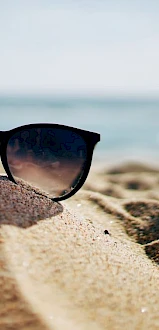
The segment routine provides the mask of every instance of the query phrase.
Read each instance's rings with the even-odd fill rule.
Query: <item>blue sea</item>
[[[124,158],[136,159],[159,160],[159,99],[129,98],[80,97],[30,96],[0,96],[0,117],[1,119],[0,130],[7,130],[25,124],[43,122],[59,123],[101,133],[101,141],[96,147],[94,155],[95,159],[99,159],[103,157],[109,160],[112,159],[119,161]]]

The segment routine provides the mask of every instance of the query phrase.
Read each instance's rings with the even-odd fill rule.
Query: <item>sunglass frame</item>
[[[49,123],[37,123],[33,124],[29,124],[20,126],[7,131],[0,131],[0,151],[2,164],[5,170],[9,180],[16,184],[18,184],[14,179],[11,173],[8,165],[7,156],[7,147],[9,139],[16,133],[23,130],[34,128],[52,128],[50,129],[57,128],[63,130],[68,130],[78,134],[82,137],[86,145],[87,151],[87,155],[83,171],[83,173],[80,178],[77,184],[70,192],[65,195],[53,198],[50,198],[54,201],[61,201],[69,198],[75,194],[83,185],[87,178],[91,165],[93,153],[95,146],[100,140],[100,134],[94,132],[88,131],[73,127],[59,124]]]

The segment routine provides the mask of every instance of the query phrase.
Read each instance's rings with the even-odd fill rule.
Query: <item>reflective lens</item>
[[[15,180],[21,179],[28,183],[50,194],[48,195],[53,198],[63,196],[69,193],[78,183],[83,173],[87,155],[87,150],[86,143],[80,135],[70,130],[57,128],[48,128],[30,128],[17,132],[9,139],[7,147],[7,159],[9,168],[12,175]]]

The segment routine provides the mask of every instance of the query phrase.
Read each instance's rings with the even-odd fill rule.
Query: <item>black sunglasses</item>
[[[86,179],[90,169],[94,148],[97,142],[100,141],[100,134],[62,125],[54,124],[30,124],[7,131],[0,131],[0,150],[2,163],[10,181],[16,183],[20,183],[24,182],[35,187],[39,188],[55,201],[63,200],[72,196],[82,187]]]

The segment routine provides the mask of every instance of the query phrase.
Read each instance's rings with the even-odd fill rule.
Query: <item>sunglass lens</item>
[[[21,179],[29,184],[33,185],[35,187],[39,188],[48,194],[51,198],[61,197],[69,193],[71,190],[75,188],[83,173],[87,156],[87,149],[86,144],[82,137],[79,134],[68,129],[52,128],[47,127],[45,128],[28,128],[17,132],[9,139],[7,147],[7,158],[9,169],[13,177],[17,182]]]

